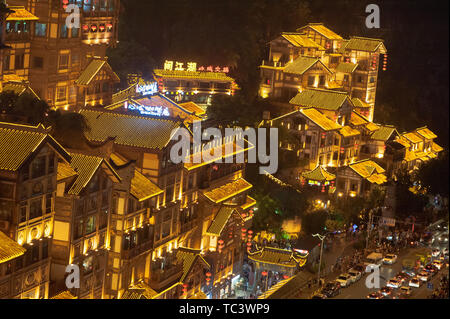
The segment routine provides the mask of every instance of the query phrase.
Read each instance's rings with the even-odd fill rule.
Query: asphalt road
[[[364,274],[360,280],[346,288],[342,288],[340,294],[333,298],[338,299],[362,299],[367,297],[371,293],[378,291],[383,287],[385,287],[387,282],[402,270],[402,263],[403,259],[416,249],[411,249],[401,252],[396,263],[392,265],[382,265],[380,272],[380,289],[375,288],[371,289],[367,288],[365,283],[368,274]],[[415,299],[424,299],[431,295],[432,290],[428,289],[426,283],[419,288],[413,288],[413,292],[410,298]],[[432,279],[433,287],[439,287],[439,278],[445,271],[448,275],[449,268],[446,268],[439,271]],[[393,290],[395,296],[397,293],[398,289]],[[432,248],[437,246],[435,243]],[[441,245],[441,249],[445,246]]]

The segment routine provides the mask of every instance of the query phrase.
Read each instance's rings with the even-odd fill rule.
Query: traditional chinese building
[[[233,95],[237,87],[233,79],[227,75],[228,68],[216,68],[210,67],[206,68],[202,67],[198,68],[196,63],[188,63],[186,69],[182,63],[170,61],[166,61],[163,69],[155,69],[154,74],[160,93],[179,103],[192,101],[203,106],[211,104],[212,96],[216,94],[224,94]]]
[[[319,88],[337,90],[346,92],[358,105],[356,110],[372,121],[375,101],[378,72],[381,62],[381,55],[384,55],[383,70],[387,67],[387,51],[382,40],[369,38],[355,37],[345,40],[340,36],[320,23],[311,23],[294,32],[283,33],[276,39],[270,42],[270,51],[268,61],[263,61],[261,68],[261,75],[260,96],[281,99],[286,102],[293,98],[297,93],[310,88]]]
[[[32,126],[4,123],[0,123],[0,187],[0,231],[27,251],[22,256],[18,255],[12,260],[6,261],[5,267],[9,269],[8,273],[13,275],[14,283],[8,292],[9,296],[16,298],[49,298],[50,270],[50,253],[54,228],[55,204],[55,199],[57,187],[57,172],[59,163],[70,163],[71,157],[48,133],[42,125]]]
[[[80,93],[76,81],[89,65],[92,57],[105,58],[107,47],[115,45],[118,37],[118,30],[119,0],[96,1],[92,0],[60,0],[56,1],[48,0],[41,1],[33,0],[8,0],[8,4],[17,12],[10,15],[7,26],[11,40],[8,63],[4,64],[3,69],[21,76],[29,80],[32,88],[40,98],[48,102],[50,106],[67,109],[85,105],[85,99],[78,99],[83,93],[84,88],[80,88]],[[67,5],[77,5],[81,17],[79,27],[67,25],[65,20],[74,10],[66,11]],[[93,87],[94,94],[106,93],[106,86],[95,92],[97,83]]]

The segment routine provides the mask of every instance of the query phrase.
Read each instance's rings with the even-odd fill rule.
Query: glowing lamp
[[[261,271],[261,275],[265,277],[266,275],[267,277],[268,273],[267,271],[263,271],[262,273]]]

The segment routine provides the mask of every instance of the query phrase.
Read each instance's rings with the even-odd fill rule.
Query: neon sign
[[[208,67],[203,66],[197,67],[197,63],[195,62],[186,62],[187,66],[185,68],[184,63],[176,61],[170,61],[166,60],[164,64],[164,70],[167,71],[178,71],[199,72],[216,72],[229,73],[229,67],[225,66],[226,67],[215,66],[217,67],[210,66],[206,66]]]
[[[162,116],[169,117],[170,115],[169,109],[167,107],[157,106],[149,106],[132,104],[128,104],[128,102],[125,102],[125,109],[127,109],[132,111],[137,110],[140,114],[145,115],[155,116],[162,117]]]
[[[157,82],[152,82],[149,84],[137,84],[136,87],[136,93],[143,95],[152,95],[158,92],[158,89]]]

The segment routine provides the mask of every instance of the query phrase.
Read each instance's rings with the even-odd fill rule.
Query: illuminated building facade
[[[337,90],[347,92],[351,99],[357,99],[359,106],[357,110],[372,122],[373,118],[378,73],[381,63],[381,55],[383,55],[383,71],[387,66],[387,52],[382,40],[368,38],[352,37],[347,41],[320,23],[312,23],[299,29],[295,32],[284,32],[276,39],[270,42],[270,51],[268,61],[264,61],[260,67],[262,82],[260,86],[260,95],[264,98],[268,97],[288,101],[298,93],[309,88],[320,88]]]
[[[8,21],[11,31],[9,35],[13,49],[10,54],[10,59],[4,63],[3,69],[8,68],[8,72],[13,72],[30,81],[31,87],[40,98],[48,102],[50,106],[65,109],[73,108],[77,106],[83,107],[86,102],[83,98],[85,89],[83,85],[78,86],[76,82],[84,71],[90,68],[92,57],[105,58],[107,47],[115,45],[118,37],[118,17],[120,4],[119,0],[65,0],[55,1],[47,0],[43,1],[31,0],[9,0],[8,4],[14,9],[16,5],[24,7],[17,12],[28,13],[24,19],[21,14],[15,21]],[[79,7],[81,16],[81,27],[69,29],[66,24],[66,19],[70,13],[65,12],[65,8],[72,3]],[[96,84],[93,86],[94,94],[106,93],[106,87],[102,86],[100,91],[95,91]],[[25,38],[29,42],[24,42]]]
[[[71,156],[54,140],[42,126],[29,126],[5,123],[0,123],[0,138],[3,142],[0,147],[0,232],[25,249],[25,253],[13,259],[5,261],[6,273],[14,279],[14,285],[10,285],[6,295],[16,298],[49,298],[50,270],[50,253],[53,235],[58,162],[70,163]],[[3,285],[3,278],[0,274],[0,286]],[[9,287],[3,286],[0,291],[4,291]]]
[[[206,68],[202,67],[198,68],[196,63],[187,63],[186,69],[182,63],[170,61],[166,61],[163,69],[154,69],[154,76],[158,84],[159,92],[179,103],[192,101],[203,106],[210,105],[213,94],[222,94],[233,95],[237,87],[233,79],[227,75],[229,68],[211,67]]]

